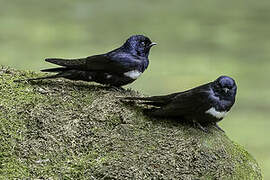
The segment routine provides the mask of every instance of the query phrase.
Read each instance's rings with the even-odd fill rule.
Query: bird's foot
[[[220,128],[216,122],[214,125],[214,127],[215,127],[222,132],[225,133],[225,132],[221,127]]]
[[[123,92],[126,90],[122,87],[110,86],[109,85],[109,90],[117,92]]]

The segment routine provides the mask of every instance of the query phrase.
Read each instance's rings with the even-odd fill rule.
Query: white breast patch
[[[112,76],[113,75],[107,74],[106,77],[108,79],[110,79]]]
[[[132,79],[137,79],[142,73],[140,71],[136,70],[132,70],[132,71],[125,72],[124,75]]]
[[[228,111],[224,111],[220,112],[218,111],[213,107],[211,108],[204,113],[207,113],[219,119],[224,118],[226,116],[227,112]]]

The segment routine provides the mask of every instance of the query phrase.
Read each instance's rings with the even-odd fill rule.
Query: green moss
[[[123,91],[117,91],[103,86],[80,82],[74,82],[60,79],[27,83],[28,82],[14,83],[14,79],[39,76],[31,72],[23,72],[2,68],[0,72],[1,76],[0,83],[1,94],[0,99],[0,160],[1,164],[0,173],[0,179],[28,178],[61,179],[147,179],[151,178],[166,179],[242,179],[249,177],[256,179],[261,179],[260,170],[255,160],[241,147],[233,142],[223,133],[214,128],[209,128],[210,132],[205,133],[189,125],[170,120],[145,117],[142,112],[141,108],[121,103],[116,96],[133,96],[139,94],[131,90]]]
[[[235,174],[238,174],[239,179],[262,179],[261,170],[259,166],[257,164],[254,158],[240,145],[234,142],[233,141],[234,146],[235,147],[231,149],[231,153],[235,156],[233,157],[238,157],[237,161],[235,163],[236,165],[235,170]]]

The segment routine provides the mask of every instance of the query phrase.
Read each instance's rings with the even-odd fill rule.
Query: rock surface
[[[187,124],[170,120],[150,118],[143,115],[142,109],[119,102],[117,96],[131,96],[139,94],[131,90],[119,91],[91,83],[75,82],[60,79],[56,80],[49,80],[30,83],[24,82],[16,83],[12,80],[40,76],[32,72],[18,71],[2,67],[0,72],[0,179],[12,179],[16,178],[23,179],[29,178],[46,179],[183,179],[187,180],[192,179],[262,179],[260,168],[255,160],[244,148],[232,141],[223,133],[214,127],[210,128],[210,132],[206,133]]]

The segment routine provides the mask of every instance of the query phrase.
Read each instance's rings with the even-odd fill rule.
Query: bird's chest
[[[135,80],[136,79],[143,73],[138,70],[130,70],[132,71],[125,72],[124,75],[125,76],[127,77]]]
[[[124,73],[124,76],[132,79],[135,80],[141,75],[148,66],[148,59],[141,59],[139,63],[137,63],[137,65],[135,69],[128,71]]]
[[[205,112],[206,115],[210,115],[210,116],[219,120],[223,119],[227,114],[227,111],[225,110],[218,110],[214,107],[212,107],[207,110]]]
[[[226,115],[227,113],[227,111],[219,111],[217,110],[213,107],[212,107],[208,109],[200,112],[195,115],[194,114],[196,121],[197,121],[201,123],[215,123],[222,120]]]
[[[217,119],[215,120],[217,121],[222,120],[227,114],[230,108],[227,102],[222,100],[218,100],[220,101],[215,101],[211,103],[211,106],[207,109],[205,111],[205,115],[211,118]]]

